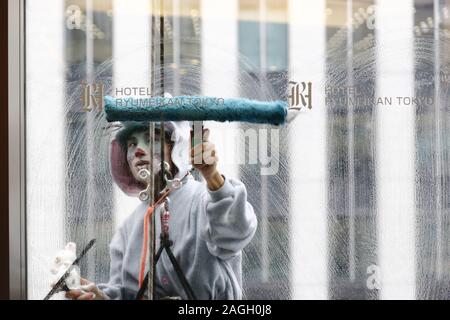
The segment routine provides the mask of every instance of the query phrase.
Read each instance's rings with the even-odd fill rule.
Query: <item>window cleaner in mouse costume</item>
[[[164,157],[171,175],[181,180],[181,185],[171,190],[167,201],[153,210],[158,218],[163,210],[162,220],[156,219],[156,235],[163,235],[156,238],[156,249],[160,248],[165,234],[170,236],[171,250],[180,270],[175,269],[169,253],[161,252],[155,271],[155,298],[178,297],[185,299],[190,298],[180,278],[180,271],[197,299],[242,299],[242,251],[252,239],[257,227],[257,220],[252,207],[247,201],[246,188],[241,181],[221,175],[216,168],[218,159],[214,144],[208,140],[209,130],[204,131],[203,142],[191,148],[190,141],[190,127],[187,121],[165,121],[164,126],[165,138]],[[66,296],[75,299],[135,299],[144,282],[144,276],[148,269],[145,244],[145,218],[149,204],[143,201],[126,220],[117,231],[110,244],[111,267],[109,283],[96,285],[85,279],[81,279],[82,290],[75,289],[67,292]],[[114,180],[123,191],[130,196],[137,196],[146,187],[144,177],[139,173],[150,166],[148,131],[148,124],[137,122],[123,122],[124,126],[117,134],[111,145],[111,169]],[[161,188],[158,184],[160,173],[160,158],[157,153],[154,158],[154,166],[155,200],[162,200]],[[203,175],[206,183],[197,182],[190,174],[192,159],[201,155],[204,163],[192,165]],[[155,144],[160,141],[158,134],[160,130],[156,127]],[[155,150],[162,150],[157,144]]]

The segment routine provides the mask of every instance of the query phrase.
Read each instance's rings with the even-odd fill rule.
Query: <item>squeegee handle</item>
[[[191,148],[193,148],[203,142],[203,136],[204,126],[203,121],[193,121],[193,128],[190,132],[191,144]],[[203,162],[203,157],[199,158],[194,158],[193,160],[195,164],[202,164]]]
[[[45,300],[47,300],[56,293],[59,289],[65,285],[65,281],[68,277],[73,268],[74,268],[85,255],[91,247],[95,244],[96,240],[97,239],[92,239],[85,247],[80,254],[75,260],[61,277],[52,288],[49,293],[48,293],[44,299]]]

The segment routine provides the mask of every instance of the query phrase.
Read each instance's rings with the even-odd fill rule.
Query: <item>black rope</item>
[[[197,300],[197,299],[185,276],[170,248],[170,244],[166,244],[165,247],[167,253],[172,264],[174,268],[178,278],[184,289],[187,295],[189,300]]]
[[[189,300],[197,300],[192,288],[189,284],[178,262],[173,254],[172,250],[170,248],[174,242],[168,239],[162,239],[161,245],[156,255],[155,260],[155,264],[157,263],[161,255],[163,250],[165,249],[174,268],[177,276]],[[142,285],[138,292],[136,296],[136,300],[141,300],[143,297],[148,285],[148,271]]]

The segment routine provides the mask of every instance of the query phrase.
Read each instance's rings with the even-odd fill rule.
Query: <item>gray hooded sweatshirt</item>
[[[198,182],[189,175],[181,188],[173,190],[169,195],[170,203],[169,235],[173,243],[171,248],[186,278],[198,299],[242,299],[242,251],[254,236],[257,226],[257,220],[252,206],[247,201],[246,187],[239,180],[227,177],[223,186],[214,191],[209,190],[204,182]],[[143,236],[143,221],[148,205],[143,201],[124,222],[114,236],[110,244],[111,265],[109,283],[97,285],[110,299],[134,299],[139,289],[138,282]],[[187,300],[186,294],[165,251],[164,250],[156,266],[156,297],[177,296]],[[172,162],[180,169],[176,177],[181,178],[190,167],[189,162],[179,157],[189,156],[189,132],[184,132],[190,128],[187,122],[166,122],[172,132],[172,139],[175,143],[172,153]],[[123,159],[125,151],[115,139],[112,144],[111,167],[114,179],[127,194],[136,195],[138,190],[129,183],[131,174]],[[157,207],[154,213],[156,217],[156,248],[160,248],[160,213],[161,207]]]

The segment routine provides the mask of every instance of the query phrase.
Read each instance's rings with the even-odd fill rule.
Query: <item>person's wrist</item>
[[[216,170],[215,171],[211,173],[208,177],[204,177],[207,182],[208,189],[212,191],[218,190],[221,186],[222,187],[225,181],[223,176]]]

